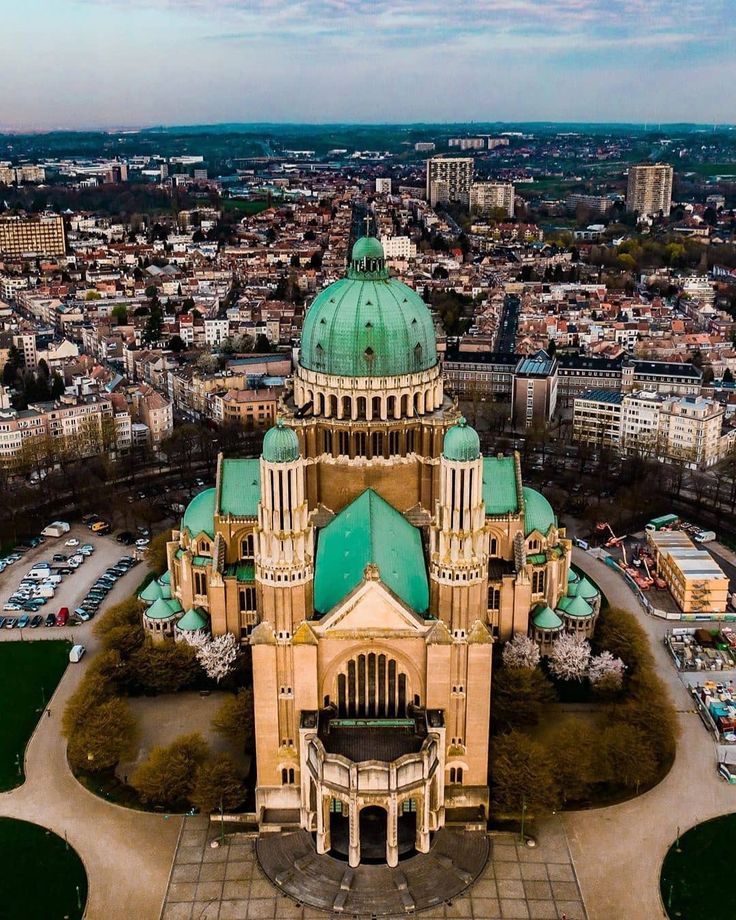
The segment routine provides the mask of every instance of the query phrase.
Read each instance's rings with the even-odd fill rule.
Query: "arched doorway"
[[[361,809],[359,817],[360,843],[360,858],[362,863],[375,864],[382,864],[386,862],[387,824],[387,811],[381,806],[367,806]]]
[[[340,799],[332,798],[330,804],[330,828],[331,854],[337,858],[347,860],[349,855],[349,826],[348,807]]]

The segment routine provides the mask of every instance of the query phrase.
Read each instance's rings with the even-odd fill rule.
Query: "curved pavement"
[[[603,563],[576,548],[573,552],[574,563],[599,584],[611,604],[634,613],[650,638],[658,673],[669,689],[677,711],[680,731],[675,762],[670,772],[658,786],[638,798],[616,806],[565,814],[563,819],[583,896],[591,920],[654,920],[665,916],[659,897],[659,876],[662,862],[677,833],[713,816],[736,811],[736,787],[728,785],[716,773],[716,747],[693,708],[692,700],[673,665],[662,641],[669,623],[646,615],[621,577]]]
[[[27,820],[48,827],[67,840],[83,860],[88,877],[89,892],[85,919],[91,920],[159,920],[178,838],[183,822],[183,817],[139,812],[112,804],[87,791],[73,777],[66,759],[66,741],[61,734],[61,717],[65,703],[76,687],[99,645],[89,632],[84,640],[89,652],[78,665],[69,665],[49,704],[51,716],[41,718],[25,752],[25,781],[22,786],[0,795],[0,815]],[[141,579],[141,568],[136,568],[120,581],[107,600],[110,605],[124,599]]]

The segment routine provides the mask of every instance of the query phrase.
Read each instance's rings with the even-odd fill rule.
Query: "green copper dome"
[[[540,604],[534,610],[532,615],[534,626],[541,629],[556,630],[562,628],[562,621],[558,615],[548,606]]]
[[[455,425],[448,429],[444,437],[443,448],[443,455],[447,460],[463,462],[477,460],[480,454],[480,443],[478,434],[467,422],[465,418],[461,416]]]
[[[593,610],[586,600],[579,596],[563,596],[559,602],[558,609],[563,611],[567,615],[572,617],[585,618],[592,616]]]
[[[188,530],[192,537],[196,537],[203,532],[214,539],[215,488],[210,488],[201,492],[193,498],[187,507],[182,520],[182,530]]]
[[[268,430],[264,436],[262,454],[263,459],[272,463],[286,463],[296,461],[299,456],[299,444],[295,432],[284,424],[283,420],[279,418],[275,426]]]
[[[382,245],[376,237],[368,236],[359,238],[354,245],[352,250],[351,259],[354,262],[364,259],[384,260],[384,254]]]
[[[412,288],[389,276],[380,242],[375,237],[363,237],[355,243],[347,276],[324,289],[315,299],[306,314],[302,330],[300,362],[304,368],[337,376],[360,377],[396,376],[426,371],[438,363],[434,324],[428,308],[421,298]]]
[[[537,531],[546,536],[551,527],[555,525],[555,516],[549,501],[540,493],[528,487],[524,487],[523,492],[525,507],[525,515],[524,528],[525,536],[529,536],[532,532]]]

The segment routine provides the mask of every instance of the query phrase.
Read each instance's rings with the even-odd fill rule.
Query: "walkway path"
[[[654,920],[665,916],[659,898],[659,876],[662,860],[677,834],[695,824],[717,815],[736,811],[736,788],[725,783],[716,773],[716,751],[714,743],[693,708],[691,699],[670,660],[662,641],[669,624],[645,615],[622,578],[601,562],[578,549],[573,549],[574,563],[596,580],[612,605],[633,612],[649,635],[658,673],[669,689],[678,712],[680,731],[675,762],[668,776],[650,792],[618,806],[567,814],[563,818],[587,910],[591,920]]]
[[[90,653],[81,662],[68,668],[49,704],[52,715],[40,720],[26,751],[25,762],[26,781],[23,785],[0,796],[0,815],[23,819],[48,827],[67,839],[83,860],[88,877],[89,893],[85,917],[90,920],[159,920],[182,818],[139,812],[117,806],[103,800],[84,789],[71,774],[66,759],[66,742],[61,733],[61,717],[65,703],[76,688],[98,645],[90,634],[84,641]],[[129,595],[143,576],[142,567],[137,567],[120,581],[109,597],[109,603],[116,603]]]

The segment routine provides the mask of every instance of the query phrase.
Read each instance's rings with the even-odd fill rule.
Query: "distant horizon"
[[[131,124],[85,125],[35,128],[0,124],[0,136],[21,136],[51,134],[80,134],[91,133],[114,134],[135,134],[160,131],[165,132],[217,129],[255,129],[306,128],[323,129],[346,128],[376,128],[439,129],[445,131],[455,129],[471,129],[465,133],[487,133],[486,128],[492,127],[501,130],[512,128],[559,127],[603,129],[607,128],[628,129],[649,133],[663,132],[667,129],[690,129],[708,131],[736,131],[736,122],[720,122],[716,123],[687,121],[658,122],[601,120],[575,120],[535,119],[519,121],[474,119],[463,121],[332,121],[282,120],[278,121],[248,120],[207,122]]]
[[[71,129],[108,130],[117,126],[193,125],[230,123],[335,124],[465,123],[484,110],[497,122],[609,123],[626,124],[719,124],[736,109],[736,0],[713,0],[707,5],[683,4],[677,0],[485,0],[471,0],[449,5],[441,0],[203,0],[27,0],[4,11],[0,48],[7,88],[1,114],[5,132],[34,133]]]

